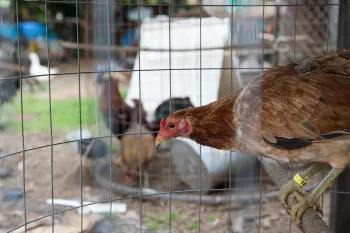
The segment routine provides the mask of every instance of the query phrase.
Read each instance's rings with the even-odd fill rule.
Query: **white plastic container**
[[[66,136],[69,141],[73,141],[74,142],[70,142],[74,149],[75,150],[78,152],[79,150],[78,145],[79,145],[78,141],[74,141],[76,140],[80,140],[80,130],[76,130],[71,132]],[[82,139],[86,139],[91,138],[91,133],[87,130],[82,130]]]
[[[255,0],[203,0],[202,3],[204,9],[209,15],[217,17],[231,17],[232,13],[231,14],[232,10],[235,16],[239,15],[243,15],[249,13],[249,9],[252,8],[246,5],[251,5],[259,3],[259,1]],[[239,6],[239,5],[243,5],[244,6]]]

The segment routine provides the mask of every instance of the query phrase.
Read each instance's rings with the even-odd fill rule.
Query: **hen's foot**
[[[282,186],[279,193],[279,199],[283,205],[284,209],[289,213],[290,213],[290,209],[288,203],[288,196],[293,193],[296,198],[300,201],[301,201],[301,195],[305,197],[309,195],[307,193],[302,187],[308,182],[308,178],[309,179],[324,169],[328,165],[324,163],[314,163],[307,169],[300,174],[299,173],[294,176],[293,180]],[[295,196],[298,194],[299,199]]]
[[[144,172],[144,186],[145,188],[149,188],[149,177],[148,172]]]
[[[297,198],[299,202],[296,204],[292,206],[290,213],[291,220],[295,223],[295,225],[301,229],[302,229],[302,217],[308,208],[315,208],[316,211],[322,215],[323,215],[323,212],[321,208],[320,204],[318,200],[314,201],[309,197],[309,195],[302,197],[297,194],[296,197]]]
[[[279,199],[282,204],[284,208],[287,212],[289,215],[290,211],[290,208],[288,202],[288,198],[290,194],[294,194],[294,197],[298,199],[304,196],[304,197],[308,195],[306,191],[297,183],[293,180],[291,180],[286,184],[281,187],[279,193]]]
[[[310,208],[315,208],[318,213],[323,214],[319,203],[319,200],[321,196],[330,184],[341,174],[344,169],[345,168],[332,168],[332,169],[327,175],[317,186],[311,193],[308,193],[304,191],[303,190],[304,194],[300,195],[298,191],[294,192],[294,196],[299,202],[296,204],[292,206],[290,213],[291,218],[296,225],[297,226],[301,229],[302,229],[302,217],[306,211]],[[298,184],[300,180],[294,178],[295,183]]]

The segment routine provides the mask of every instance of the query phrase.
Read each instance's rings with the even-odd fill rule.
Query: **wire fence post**
[[[350,211],[344,206],[350,206],[350,194],[349,196],[350,188],[350,169],[348,166],[338,178],[337,182],[334,185],[333,189],[338,192],[331,192],[331,205],[330,224],[331,228],[334,233],[339,233],[350,232]],[[340,0],[338,19],[338,37],[337,46],[339,51],[350,48],[350,43],[349,39],[350,35],[350,20],[349,16],[350,10],[350,0]]]
[[[139,87],[139,98],[141,103],[142,98],[141,91],[141,71],[143,74],[147,71],[169,71],[170,89],[169,87],[170,97],[170,112],[175,111],[172,107],[172,102],[176,93],[172,87],[172,80],[176,75],[174,71],[198,71],[200,79],[199,85],[200,91],[200,105],[202,105],[202,94],[204,93],[202,90],[202,74],[205,79],[203,71],[219,69],[222,70],[229,69],[231,78],[230,77],[231,92],[233,87],[233,73],[234,69],[245,69],[234,65],[233,64],[233,52],[236,57],[240,50],[247,50],[256,51],[253,53],[262,53],[262,55],[267,54],[267,48],[265,48],[264,33],[262,36],[262,43],[251,45],[242,45],[238,46],[233,44],[232,33],[233,35],[233,7],[238,5],[232,3],[226,6],[231,7],[230,36],[230,45],[225,45],[225,47],[206,47],[202,39],[202,34],[206,35],[201,31],[205,32],[204,10],[207,5],[200,0],[196,6],[199,7],[200,15],[197,17],[199,21],[199,48],[176,48],[172,49],[172,43],[174,48],[176,45],[175,41],[172,37],[173,32],[175,36],[175,32],[171,30],[173,26],[176,30],[174,23],[172,26],[172,22],[176,22],[176,17],[174,13],[172,19],[172,9],[186,4],[176,4],[174,0],[169,0],[168,5],[164,4],[163,5],[159,4],[158,7],[168,6],[169,22],[168,28],[169,32],[169,49],[165,48],[161,48],[157,49],[144,47],[141,44],[141,28],[142,22],[141,11],[144,6],[149,7],[149,4],[141,0],[134,1],[138,3],[119,3],[124,1],[104,0],[91,0],[83,2],[76,0],[70,3],[67,1],[61,1],[76,7],[75,16],[76,34],[77,40],[73,48],[77,49],[77,72],[63,72],[57,75],[76,75],[78,79],[79,108],[79,123],[80,135],[76,142],[79,142],[80,152],[83,152],[83,147],[82,140],[84,140],[82,132],[83,123],[82,112],[82,90],[81,82],[82,74],[100,73],[99,72],[85,71],[81,72],[81,60],[80,49],[85,49],[87,55],[93,55],[95,59],[100,58],[108,58],[108,81],[109,87],[108,91],[109,123],[109,133],[107,136],[91,137],[91,139],[104,139],[109,140],[109,155],[112,156],[112,137],[117,136],[112,134],[112,129],[111,100],[111,73],[121,72],[112,69],[111,65],[114,59],[113,53],[121,52],[118,50],[123,50],[123,52],[132,52],[136,53],[137,59],[133,62],[138,63],[138,69],[133,69],[132,72],[138,73]],[[147,218],[148,205],[144,205],[144,200],[164,200],[169,201],[169,220],[167,221],[169,232],[174,231],[173,224],[176,228],[175,221],[171,218],[172,206],[177,207],[175,201],[185,201],[199,204],[198,207],[198,232],[202,231],[207,232],[204,216],[206,216],[202,210],[204,205],[208,205],[229,204],[227,213],[228,212],[229,217],[228,222],[228,231],[231,232],[232,226],[238,223],[231,222],[231,215],[242,215],[240,211],[235,212],[234,206],[231,206],[232,202],[236,202],[240,204],[244,203],[245,206],[241,205],[243,209],[249,204],[255,202],[259,202],[259,210],[255,209],[259,212],[259,233],[261,229],[260,223],[264,217],[262,211],[262,201],[266,199],[272,199],[275,201],[278,194],[277,191],[264,192],[262,177],[260,173],[260,186],[251,197],[247,195],[245,196],[239,193],[244,189],[237,188],[239,189],[232,188],[231,180],[232,168],[230,166],[229,189],[223,189],[220,191],[228,191],[230,195],[221,196],[212,194],[208,195],[205,195],[204,191],[219,191],[219,188],[207,190],[201,186],[203,173],[201,172],[202,167],[200,166],[197,174],[199,179],[199,189],[183,190],[178,190],[172,185],[177,183],[172,180],[172,153],[170,149],[169,168],[169,191],[157,192],[157,193],[150,189],[143,189],[142,184],[142,170],[144,169],[142,163],[142,149],[139,154],[140,164],[139,171],[140,175],[139,180],[140,184],[138,188],[133,188],[112,183],[112,161],[110,156],[109,158],[108,162],[109,174],[109,179],[107,183],[103,183],[104,181],[98,175],[102,174],[98,168],[95,168],[94,173],[94,177],[101,187],[106,188],[110,190],[110,199],[108,200],[100,201],[88,204],[84,204],[84,198],[88,199],[90,196],[83,194],[83,166],[83,159],[81,158],[87,157],[87,152],[81,157],[79,162],[80,168],[80,177],[79,179],[80,191],[79,195],[80,199],[80,206],[75,208],[60,210],[55,207],[56,203],[54,203],[54,187],[56,191],[56,181],[54,184],[54,166],[53,153],[54,146],[72,142],[74,141],[54,142],[53,137],[53,128],[51,100],[51,85],[50,76],[57,74],[50,74],[50,54],[48,37],[49,31],[49,26],[50,22],[48,18],[49,14],[48,7],[51,3],[54,3],[58,0],[41,0],[42,4],[45,4],[45,17],[46,39],[48,49],[47,54],[49,85],[49,89],[50,127],[50,145],[41,145],[37,147],[31,148],[29,143],[25,143],[25,136],[24,119],[23,99],[25,95],[23,89],[23,82],[35,76],[27,75],[28,74],[22,75],[26,68],[22,69],[21,52],[19,40],[17,42],[17,47],[18,55],[16,63],[18,63],[18,67],[20,74],[18,78],[21,83],[19,96],[21,108],[21,131],[22,151],[17,152],[0,157],[2,159],[22,152],[22,160],[23,172],[21,172],[23,182],[22,186],[24,193],[23,200],[24,204],[23,208],[24,212],[24,222],[23,226],[25,232],[30,231],[27,225],[44,218],[52,216],[52,233],[57,231],[58,227],[54,224],[60,214],[70,210],[74,210],[78,208],[82,209],[87,206],[99,203],[107,202],[111,204],[109,211],[109,232],[112,232],[112,208],[112,201],[125,201],[129,199],[134,199],[139,202],[138,205],[140,209],[140,226],[138,230],[143,233],[143,225],[147,225],[146,221],[142,221]],[[27,220],[27,215],[31,210],[31,197],[29,192],[29,198],[27,199],[26,189],[30,190],[29,188],[31,179],[34,179],[29,176],[26,179],[26,174],[28,174],[28,168],[26,172],[26,152],[43,148],[46,147],[50,147],[51,151],[50,161],[51,171],[51,208],[50,215],[43,216],[40,218],[32,220],[30,214]],[[331,206],[330,225],[334,232],[337,233],[350,232],[350,224],[347,222],[350,221],[350,213],[345,206],[350,206],[350,184],[350,170],[348,167],[339,177],[333,188],[333,192],[331,192]],[[118,44],[115,34],[115,32],[121,25],[116,26],[115,21],[117,17],[115,13],[116,10],[123,7],[125,5],[137,8],[137,12],[138,18],[137,22],[138,34],[138,44],[125,48]],[[339,20],[337,42],[337,47],[338,51],[350,48],[350,43],[349,39],[350,35],[350,17],[348,16],[350,12],[350,0],[329,0],[328,7],[339,7]],[[141,51],[151,51],[160,53],[164,52],[168,52],[169,56],[169,68],[165,69],[156,67],[151,69],[141,69]],[[303,225],[305,232],[312,233],[320,232],[327,233],[331,233],[327,225],[317,213],[313,210],[308,210],[303,218]],[[230,51],[230,67],[228,68],[221,67],[208,68],[204,62],[205,53],[202,51],[219,50]],[[86,40],[86,43],[80,43],[81,34],[79,31],[80,26],[79,15],[79,4],[85,7],[85,16],[89,10],[95,14],[90,17],[95,25],[84,25],[87,27],[93,26],[91,39],[94,43],[91,45]],[[290,178],[277,162],[264,158],[261,163],[276,184],[278,188],[282,185],[290,180]],[[187,52],[190,51],[197,51],[199,54],[199,67],[191,68],[178,68],[174,63],[176,52]],[[23,1],[19,0],[13,0],[10,7],[11,7],[14,20],[16,27],[17,35],[20,31],[19,26],[20,21],[19,3],[30,2],[33,0],[27,0]],[[261,24],[263,28],[265,20],[264,18],[265,10],[272,5],[266,5],[264,1],[261,5],[253,5],[256,7],[262,7],[263,17]],[[297,19],[295,15],[294,36],[294,59],[295,61],[296,47],[297,46],[296,33]],[[83,230],[83,225],[84,215],[83,217],[83,210],[80,215],[81,222],[79,223],[81,232]],[[140,135],[140,149],[143,142],[141,136],[146,133],[141,130],[135,134]],[[143,109],[139,106],[139,124],[142,124],[141,114]],[[277,31],[275,36],[277,37],[282,26],[277,26],[279,22],[276,22]],[[277,21],[284,15],[277,10]],[[198,195],[190,195],[186,196],[186,192],[198,192]],[[264,70],[264,65],[263,63],[261,68],[257,67],[249,69]],[[294,6],[307,6],[307,4],[298,4],[296,0]],[[328,32],[329,28],[327,28],[327,52],[328,50]],[[315,6],[327,6],[324,4],[315,4]],[[202,149],[199,153],[199,158],[202,158]],[[283,7],[291,7],[292,5],[280,5]],[[119,194],[123,197],[115,197],[114,194]],[[105,32],[103,35],[102,31],[107,32],[107,38]],[[87,32],[84,36],[90,36]],[[232,158],[230,158],[230,163],[231,165]],[[17,229],[14,229],[9,232],[15,231]],[[133,135],[131,134],[123,134],[124,135]],[[218,7],[220,5],[212,5]],[[127,195],[132,197],[124,197]],[[279,7],[278,5],[273,5],[274,6]],[[89,21],[86,19],[85,23]],[[148,65],[145,61],[144,64]],[[86,149],[88,152],[91,148],[90,149]],[[238,50],[235,52],[232,50]],[[335,26],[333,29],[336,30]]]

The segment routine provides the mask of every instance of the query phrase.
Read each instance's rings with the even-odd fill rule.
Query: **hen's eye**
[[[175,124],[173,123],[169,123],[169,128],[174,128],[175,126]]]

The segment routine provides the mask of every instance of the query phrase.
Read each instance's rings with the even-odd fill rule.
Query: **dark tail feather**
[[[138,122],[138,124],[140,120],[140,116],[139,107],[134,107],[132,110],[132,122]],[[142,112],[141,113],[142,115]],[[142,125],[142,122],[141,123]]]
[[[349,49],[347,50],[343,50],[340,54],[341,57],[347,60],[349,60],[350,58],[350,50]]]
[[[140,120],[140,116],[141,118],[141,124],[144,123],[144,111],[141,101],[138,99],[134,99],[132,100],[134,103],[134,108],[132,110],[132,114],[131,118],[132,122],[139,122]],[[141,109],[141,117],[140,114],[140,107]]]
[[[19,78],[15,78],[13,79],[8,79],[0,80],[0,105],[11,102],[16,95],[20,87],[20,80]]]

